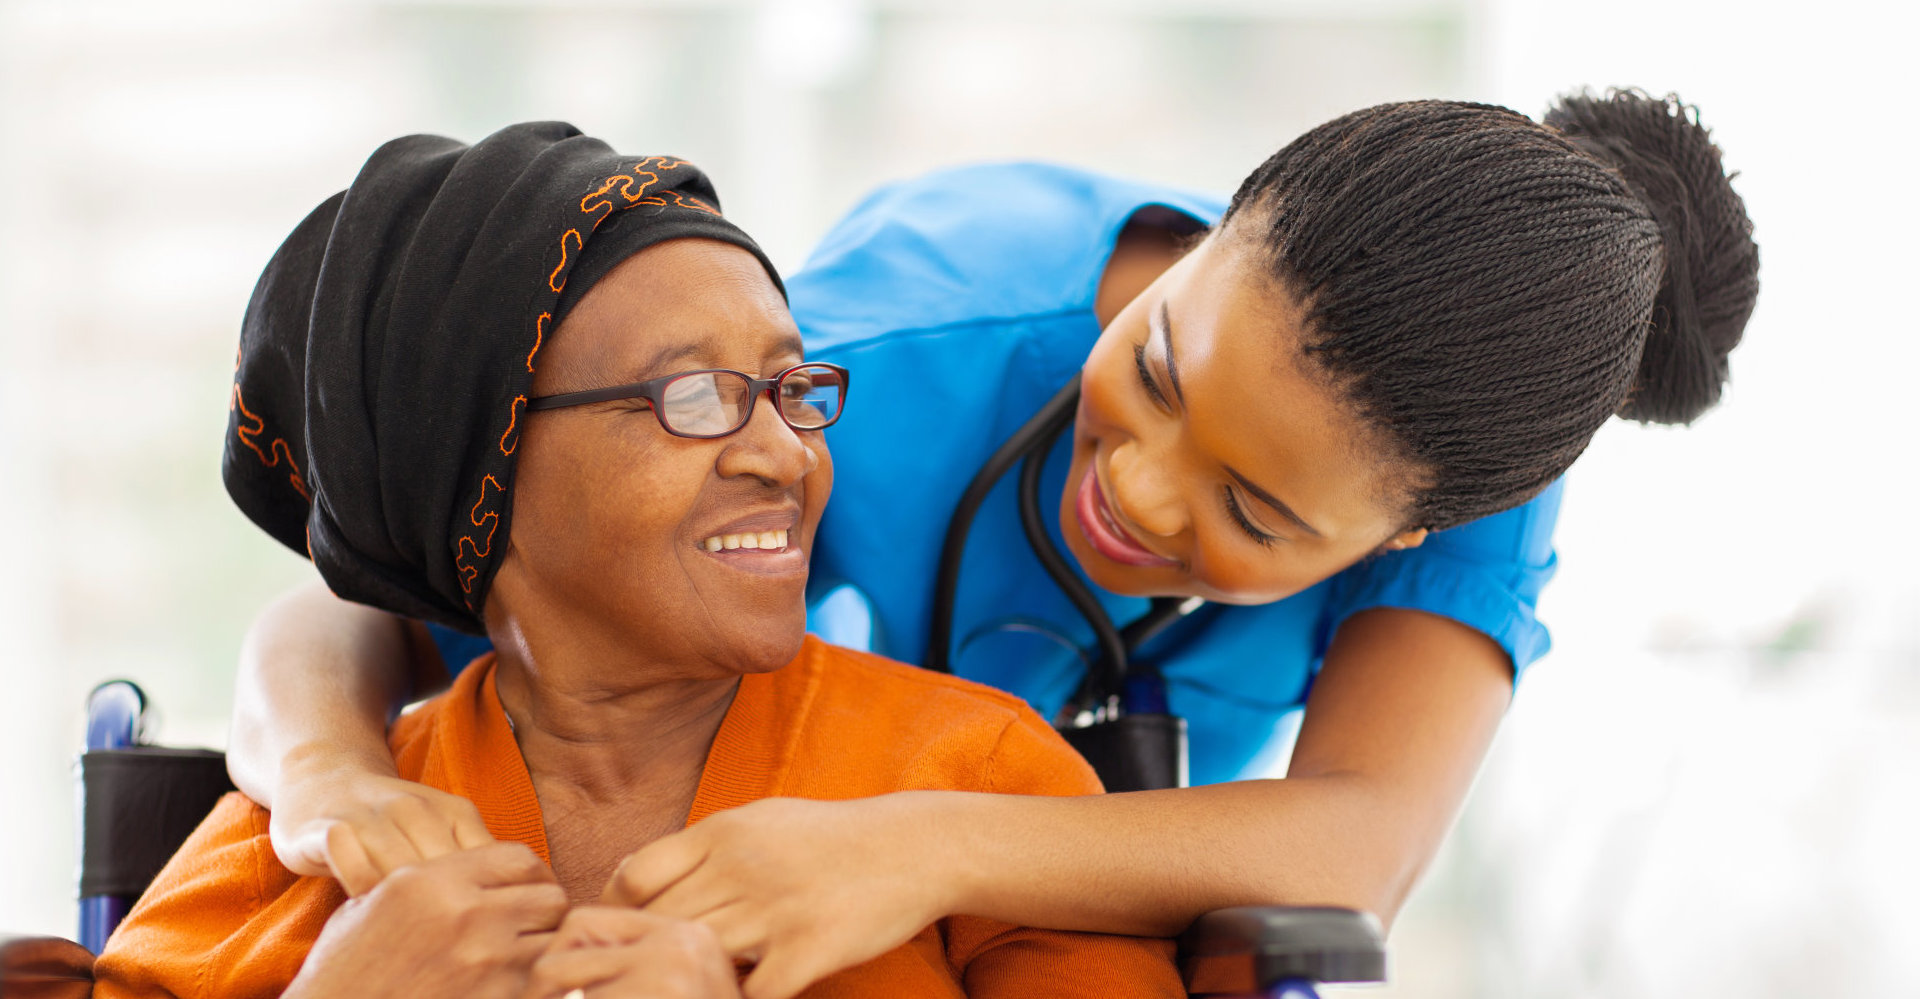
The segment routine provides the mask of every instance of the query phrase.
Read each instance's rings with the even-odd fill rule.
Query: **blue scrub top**
[[[848,409],[828,435],[837,480],[813,552],[809,593],[816,632],[913,663],[925,657],[934,573],[951,512],[979,465],[1077,372],[1101,331],[1092,308],[1101,274],[1123,224],[1144,206],[1169,207],[1210,225],[1225,211],[1220,198],[1053,165],[1014,162],[952,169],[881,187],[838,223],[786,286],[811,359],[841,362],[854,372]],[[1193,783],[1219,782],[1267,770],[1282,747],[1281,722],[1302,703],[1335,628],[1349,615],[1371,607],[1413,608],[1453,618],[1492,637],[1511,655],[1517,673],[1546,652],[1550,640],[1533,609],[1556,564],[1550,538],[1562,491],[1558,483],[1523,507],[1432,535],[1418,548],[1378,556],[1294,597],[1258,607],[1207,606],[1139,652],[1166,676],[1171,710],[1189,720]],[[954,671],[1024,697],[1046,718],[1056,713],[1080,682],[1093,632],[1039,566],[1020,528],[1012,473],[995,488],[972,525],[954,611]],[[1057,503],[1069,464],[1070,435],[1055,447],[1042,478],[1043,511],[1058,542]],[[1123,624],[1146,612],[1148,601],[1095,590],[1114,621]],[[450,663],[468,662],[471,647],[443,648]]]

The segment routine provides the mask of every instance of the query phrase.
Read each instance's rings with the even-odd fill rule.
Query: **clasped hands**
[[[272,813],[272,843],[284,864],[298,874],[336,877],[351,897],[332,917],[287,995],[291,999],[322,999],[336,995],[497,997],[508,999],[597,999],[742,999],[775,999],[789,999],[819,979],[897,947],[950,909],[931,889],[938,878],[899,878],[875,845],[901,841],[900,819],[913,815],[904,795],[835,804],[774,798],[722,813],[638,851],[619,867],[597,904],[572,908],[550,869],[524,844],[495,842],[468,800],[396,778],[361,779],[317,814]],[[743,984],[737,978],[734,959],[756,965]]]
[[[350,899],[332,915],[286,995],[290,999],[328,999],[335,996],[397,997],[452,996],[490,999],[739,999],[734,969],[711,931],[696,923],[662,917],[628,907],[596,905],[573,908],[548,867],[523,844],[494,842],[443,854],[395,869],[368,892]]]

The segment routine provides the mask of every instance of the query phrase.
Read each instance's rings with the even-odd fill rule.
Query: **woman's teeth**
[[[783,550],[787,547],[788,531],[783,529],[771,531],[719,535],[706,538],[700,543],[704,550],[711,552],[740,549],[759,550]]]

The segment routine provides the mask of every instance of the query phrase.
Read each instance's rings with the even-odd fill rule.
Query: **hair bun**
[[[1722,166],[1720,152],[1699,120],[1698,110],[1670,94],[1662,100],[1639,90],[1611,90],[1599,97],[1584,93],[1562,97],[1543,119],[1591,156],[1618,170],[1649,207],[1661,230],[1667,265],[1656,299],[1652,322],[1632,387],[1617,415],[1644,422],[1689,423],[1718,401],[1727,378],[1727,355],[1740,341],[1757,296],[1758,251],[1745,207]]]

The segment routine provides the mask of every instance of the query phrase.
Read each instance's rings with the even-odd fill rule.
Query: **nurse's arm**
[[[1511,698],[1509,657],[1492,639],[1449,619],[1409,610],[1374,609],[1355,615],[1339,628],[1311,694],[1288,777],[1197,788],[1070,799],[989,797],[930,803],[927,829],[944,827],[961,841],[935,854],[962,866],[948,873],[956,895],[951,910],[1052,928],[1159,935],[1175,933],[1206,911],[1235,905],[1320,904],[1363,909],[1390,923],[1451,827]]]
[[[402,704],[446,686],[447,673],[422,625],[339,599],[317,581],[287,593],[266,609],[250,629],[242,648],[228,755],[229,771],[239,789],[270,810],[270,839],[281,862],[297,874],[336,877],[353,896],[364,893],[397,868],[491,840],[470,801],[400,779],[386,739],[387,724]]]

